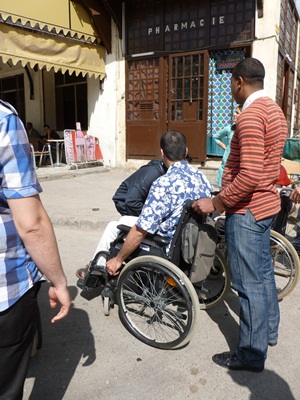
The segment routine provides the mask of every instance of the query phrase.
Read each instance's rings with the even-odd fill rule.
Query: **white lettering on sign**
[[[183,21],[183,22],[165,25],[164,30],[165,33],[178,32],[176,31],[183,30],[194,29],[198,27],[202,29],[205,25],[205,19],[199,19],[201,20]],[[212,17],[211,20],[211,25],[214,26],[217,24],[224,24],[225,22],[225,16],[220,16],[218,17]],[[148,30],[148,36],[155,34],[155,35],[159,35],[161,30],[159,25],[154,27],[149,27]]]

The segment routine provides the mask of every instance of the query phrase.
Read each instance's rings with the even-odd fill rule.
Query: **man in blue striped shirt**
[[[23,388],[31,352],[33,339],[37,328],[38,312],[36,297],[39,284],[44,274],[51,283],[49,291],[50,305],[53,309],[60,302],[60,312],[50,321],[53,323],[67,315],[71,304],[66,278],[63,271],[52,225],[39,197],[42,190],[38,181],[31,157],[26,131],[15,110],[11,105],[0,100],[0,398],[19,399],[23,398]]]

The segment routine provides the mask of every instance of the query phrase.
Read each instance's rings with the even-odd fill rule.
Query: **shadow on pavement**
[[[292,393],[287,382],[274,372],[266,369],[262,372],[258,373],[235,371],[228,371],[228,373],[231,377],[233,381],[241,386],[249,388],[250,393],[249,400],[256,400],[260,399],[267,400],[296,400]]]
[[[31,360],[28,371],[27,378],[35,378],[33,388],[29,398],[31,400],[58,400],[63,399],[66,391],[79,363],[82,362],[82,366],[88,366],[94,363],[96,358],[94,341],[88,316],[86,312],[80,309],[73,308],[66,318],[52,325],[50,321],[56,310],[52,310],[49,305],[48,290],[49,284],[44,282],[39,294],[39,302],[42,325],[42,333],[43,343],[42,347]],[[77,296],[78,290],[74,285],[69,288],[73,300]]]
[[[236,321],[231,314],[229,310],[230,310],[239,317],[239,303],[238,296],[234,292],[230,291],[225,298],[226,304],[224,301],[211,309],[207,310],[207,313],[212,320],[217,324],[219,329],[223,335],[226,340],[228,345],[228,349],[224,348],[224,351],[235,351],[238,344],[239,332],[239,325]]]
[[[267,400],[295,400],[287,382],[274,372],[266,369],[260,373],[254,373],[242,371],[227,371],[234,382],[241,386],[249,388],[250,394],[249,400],[256,400],[260,399]],[[239,334],[239,324],[228,311],[230,310],[239,317],[239,303],[238,296],[232,291],[227,294],[225,299],[226,301],[207,311],[207,313],[210,317],[218,326],[228,344],[228,349],[225,348],[221,351],[226,351],[230,350],[232,352],[236,350],[238,344]]]

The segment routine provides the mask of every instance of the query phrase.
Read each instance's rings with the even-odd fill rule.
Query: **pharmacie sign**
[[[198,20],[197,20],[177,22],[172,24],[167,24],[162,27],[162,30],[160,26],[148,27],[147,32],[147,36],[154,35],[159,35],[163,29],[164,33],[169,33],[178,31],[191,30],[199,28],[204,28],[206,24],[205,20],[206,19],[202,18]],[[213,26],[217,24],[222,25],[220,24],[225,24],[225,17],[224,15],[216,17],[212,17],[209,22],[211,26]]]
[[[127,0],[125,21],[126,29],[126,54],[131,55],[149,52],[169,52],[201,49],[208,46],[225,45],[242,41],[248,41],[254,38],[254,26],[252,22],[255,17],[255,2],[251,0],[229,0],[225,1],[211,0],[155,0],[151,1],[141,0]]]

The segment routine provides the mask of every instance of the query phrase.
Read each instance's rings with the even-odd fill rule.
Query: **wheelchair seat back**
[[[168,255],[166,249],[170,242],[168,238],[157,235],[148,234],[139,246],[130,256],[126,261],[127,262],[137,257],[147,255],[155,255],[169,260],[187,274],[193,282],[198,282],[206,278],[213,263],[217,238],[217,234],[215,228],[211,225],[207,223],[207,216],[196,213],[192,208],[193,200],[188,200],[184,206],[170,246],[170,250]],[[116,240],[112,243],[110,251],[111,257],[116,256],[123,244],[128,233],[131,228],[124,225],[119,225],[120,233]]]
[[[217,241],[217,232],[214,226],[213,220],[205,215],[199,214],[194,211],[191,206],[194,201],[188,200],[185,205],[180,219],[171,245],[170,256],[170,260],[181,269],[187,273],[192,283],[200,282],[207,277],[213,265]]]

